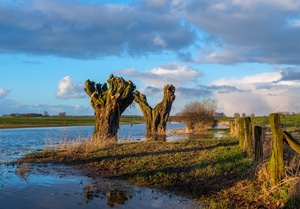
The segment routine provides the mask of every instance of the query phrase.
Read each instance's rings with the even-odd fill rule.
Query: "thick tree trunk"
[[[165,136],[166,134],[166,126],[169,116],[171,110],[172,104],[175,99],[175,88],[172,84],[168,85],[170,84],[164,86],[163,93],[164,91],[164,96],[162,100],[154,109],[148,104],[146,96],[137,91],[135,91],[134,96],[134,100],[139,106],[144,116],[146,124],[146,137],[149,138],[156,139],[160,137],[158,136]]]
[[[116,77],[111,75],[107,81],[109,85],[108,89],[106,83],[102,84],[95,84],[95,82],[88,80],[85,83],[86,87],[85,89],[86,93],[90,96],[91,100],[90,99],[91,104],[94,109],[95,115],[94,139],[101,139],[116,138],[119,126],[119,122],[121,115],[129,105],[133,102],[134,98],[133,93],[135,89],[135,85],[130,81],[126,81],[121,77]]]

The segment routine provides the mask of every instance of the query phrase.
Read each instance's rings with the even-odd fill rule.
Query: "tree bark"
[[[173,103],[175,99],[175,88],[172,84],[169,84],[165,85],[163,90],[164,96],[161,102],[157,104],[155,108],[154,109],[148,104],[146,96],[137,91],[134,92],[134,100],[139,106],[145,119],[146,127],[146,137],[149,138],[156,139],[160,136],[165,136],[166,134],[166,126],[172,106]]]
[[[133,92],[135,91],[135,85],[130,81],[125,81],[122,77],[118,77],[111,75],[107,81],[109,88],[108,88],[106,83],[102,84],[95,84],[95,82],[88,80],[85,83],[85,91],[90,98],[90,103],[94,110],[95,119],[95,123],[93,139],[104,139],[115,138],[116,140],[121,115],[129,105],[133,102],[134,98]]]

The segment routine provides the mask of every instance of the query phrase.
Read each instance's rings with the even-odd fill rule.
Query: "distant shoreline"
[[[74,126],[94,126],[95,122],[95,121],[94,117],[83,117],[77,116],[79,117],[75,117],[71,116],[73,117],[0,117],[0,129],[17,128],[27,128],[48,127],[53,127]],[[144,123],[144,119],[141,117],[122,117],[120,120],[120,124],[139,124]]]

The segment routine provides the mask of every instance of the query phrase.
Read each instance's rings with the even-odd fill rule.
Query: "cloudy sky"
[[[259,115],[267,115],[272,112],[283,111],[300,112],[300,2],[296,0],[196,0],[50,0],[0,0],[0,115],[14,113],[23,113],[34,112],[43,114],[45,110],[52,116],[64,111],[69,115],[93,115],[93,110],[83,89],[85,80],[89,79],[99,83],[105,83],[111,73],[133,82],[142,93],[146,94],[150,104],[154,107],[162,99],[162,89],[165,84],[172,83],[176,88],[176,97],[171,114],[179,112],[186,103],[212,97],[218,101],[218,112],[222,112],[231,117],[235,112]],[[137,105],[133,105],[124,114],[141,114]]]

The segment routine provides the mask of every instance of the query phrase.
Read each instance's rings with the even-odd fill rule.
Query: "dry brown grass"
[[[30,167],[28,163],[22,163],[16,166],[18,167],[16,168],[15,173],[19,178],[25,180],[26,182],[30,174]]]
[[[271,185],[269,174],[266,167],[267,161],[257,166],[256,175],[257,182],[261,189],[261,193],[259,198],[266,200],[277,201],[278,208],[290,208],[285,206],[287,202],[292,199],[300,197],[300,156],[289,148],[288,146],[285,146],[285,171],[284,176],[280,183],[274,186]]]
[[[66,151],[70,153],[75,153],[79,152],[84,153],[89,153],[97,151],[97,150],[109,147],[115,144],[116,144],[116,139],[112,138],[104,139],[95,139],[91,138],[87,139],[78,138],[78,139],[74,141],[70,141],[66,139],[61,142],[59,146],[54,147],[54,148],[55,149],[62,151]],[[45,150],[46,150],[50,149],[46,147]],[[53,148],[53,147],[50,147],[52,150]]]

